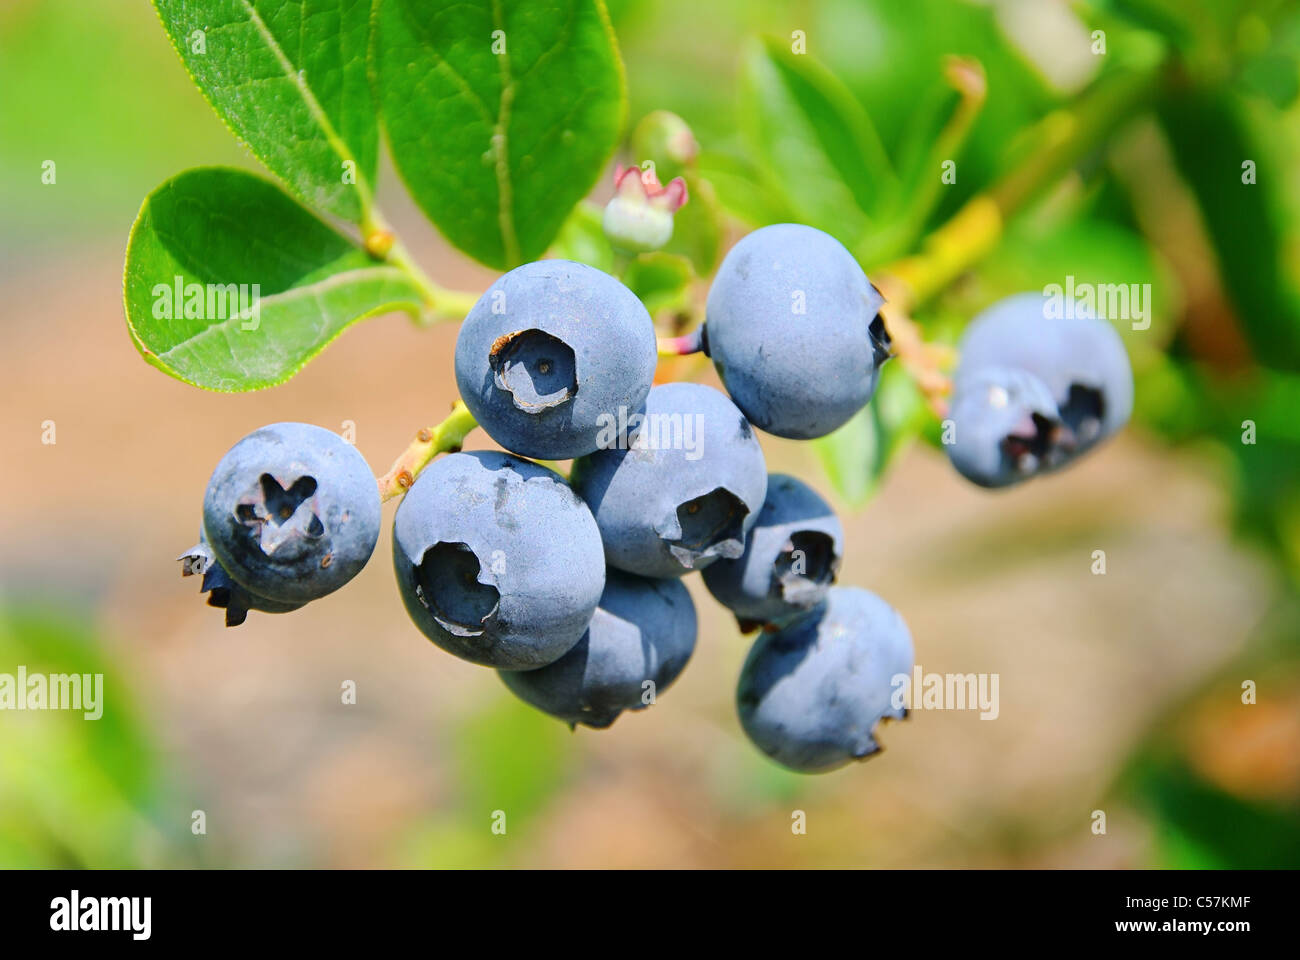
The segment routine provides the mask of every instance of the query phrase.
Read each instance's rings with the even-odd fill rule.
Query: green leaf
[[[916,120],[919,98],[940,79],[948,55],[975,57],[985,69],[989,96],[960,154],[953,157],[958,165],[957,183],[945,187],[935,219],[945,218],[1005,167],[1009,144],[1016,133],[1048,110],[1058,98],[999,29],[994,5],[945,0],[823,0],[810,10],[811,24],[806,30],[816,56],[841,80],[867,112],[882,141],[894,148],[903,143]]]
[[[1284,110],[1291,106],[1300,95],[1300,64],[1294,56],[1279,52],[1269,52],[1252,59],[1243,65],[1239,80],[1244,91],[1265,98],[1277,108]]]
[[[504,4],[480,0],[437,7],[411,0],[378,0],[377,37],[372,63],[394,163],[418,204],[453,245],[491,267],[508,268],[539,257],[555,239],[571,209],[594,185],[619,138],[626,111],[622,67],[606,12],[600,0],[539,0],[530,3]]]
[[[362,249],[302,208],[273,184],[242,171],[224,168],[198,168],[169,179],[146,198],[131,232],[127,252],[124,287],[127,322],[133,340],[148,362],[186,383],[217,391],[246,391],[283,383],[354,321],[398,308],[417,314],[422,292],[403,270],[372,261]],[[256,311],[235,309],[236,298],[244,308],[256,304]],[[177,304],[176,285],[181,285],[183,303]]]
[[[369,215],[378,151],[377,122],[370,95],[366,61],[370,32],[370,0],[153,0],[176,51],[203,94],[234,133],[303,203],[353,222],[362,222]]]
[[[1285,371],[1300,371],[1300,293],[1286,267],[1287,250],[1296,238],[1288,235],[1286,202],[1287,158],[1277,150],[1264,123],[1255,123],[1241,102],[1219,90],[1200,90],[1167,99],[1158,114],[1175,153],[1175,160],[1197,199],[1217,257],[1224,286],[1235,306],[1237,318],[1260,363]],[[1243,182],[1243,162],[1255,163],[1255,183]]]
[[[806,221],[837,236],[845,244],[852,247],[886,206],[894,202],[896,179],[868,114],[836,77],[809,56],[792,54],[785,42],[770,39],[751,47],[743,63],[741,120],[755,155],[761,158],[766,188],[780,195]]]
[[[860,507],[870,499],[882,469],[882,440],[874,409],[869,404],[845,424],[829,435],[811,442],[836,493],[853,508]]]

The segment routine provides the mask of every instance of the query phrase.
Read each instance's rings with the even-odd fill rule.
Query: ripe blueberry
[[[673,683],[692,655],[697,635],[696,613],[690,595],[680,581],[647,579],[609,569],[603,594],[589,626],[576,646],[550,665],[534,670],[501,672],[506,686],[524,701],[572,725],[582,724],[599,730],[610,726],[623,710],[642,710]]]
[[[1130,418],[1133,402],[1133,378],[1123,342],[1112,326],[1078,303],[1058,310],[1055,300],[1031,291],[1005,298],[982,312],[968,327],[960,344],[961,362],[954,378],[952,413],[957,442],[948,449],[954,463],[965,476],[986,486],[1003,486],[1067,464],[1122,428]]]
[[[874,731],[881,720],[905,717],[904,708],[893,704],[895,676],[911,674],[914,653],[909,632],[899,613],[874,594],[856,587],[832,587],[823,605],[779,631],[761,634],[746,659],[738,684],[737,703],[740,720],[747,735],[768,757],[793,770],[807,773],[826,772],[868,757],[881,750]]]
[[[735,614],[743,625],[779,624],[820,604],[834,580],[841,561],[843,536],[841,523],[826,502],[816,492],[795,477],[782,474],[770,474],[764,504],[748,536],[743,555],[735,560],[722,559],[707,567],[701,576],[712,595]]]
[[[499,278],[470,311],[460,330],[455,353],[455,373],[461,396],[478,422],[497,443],[518,455],[548,459],[567,459],[596,451],[597,435],[606,417],[639,410],[650,388],[657,360],[656,339],[651,319],[639,299],[619,281],[597,269],[571,261],[545,260],[520,266]]]
[[[761,228],[747,235],[727,254],[708,294],[705,345],[732,399],[756,427],[779,436],[802,439],[824,436],[846,422],[873,397],[881,365],[889,354],[889,339],[878,311],[884,301],[848,250],[828,234],[805,225],[781,224]]]
[[[1074,440],[1061,423],[1060,413],[1046,385],[1037,377],[1025,371],[1006,367],[987,367],[965,374],[953,394],[950,412],[953,428],[952,443],[947,446],[948,455],[955,468],[968,479],[981,486],[992,488],[1014,484],[1040,471],[1054,468],[1065,462]]]
[[[402,598],[416,626],[438,646],[470,662],[509,670],[538,668],[557,660],[578,642],[594,613],[606,579],[600,536],[590,511],[558,474],[537,464],[503,453],[477,451],[451,454],[431,464],[415,481],[397,510],[394,525],[394,566]]]
[[[301,604],[326,595],[350,581],[367,563],[378,538],[381,509],[377,485],[363,457],[354,447],[326,429],[304,423],[277,423],[262,428],[241,439],[219,462],[210,479],[204,498],[204,534],[215,558],[231,580],[251,594],[278,603]]]
[[[744,539],[761,508],[768,481],[761,447],[748,421],[725,396],[710,387],[691,383],[672,383],[654,387],[647,398],[644,414],[629,419],[627,432],[603,437],[604,448],[573,463],[573,487],[593,509],[610,566],[646,577],[674,577],[704,567],[719,557],[738,558],[743,551]]]

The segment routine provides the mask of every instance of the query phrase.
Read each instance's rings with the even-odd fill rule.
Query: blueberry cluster
[[[681,578],[698,569],[709,592],[735,615],[744,632],[761,631],[743,667],[736,698],[742,728],[763,753],[794,771],[823,772],[878,752],[878,724],[905,715],[893,680],[913,669],[911,634],[895,609],[862,588],[834,585],[844,552],[843,526],[823,498],[796,477],[768,472],[755,428],[788,438],[822,437],[869,403],[892,346],[879,312],[884,300],[844,246],[810,226],[778,225],[754,231],[729,252],[710,291],[701,341],[728,392],[687,382],[653,385],[657,355],[654,325],[638,298],[617,279],[585,265],[553,259],[524,265],[500,277],[469,312],[454,351],[456,381],[470,413],[504,452],[453,452],[432,463],[410,486],[393,519],[393,565],[400,593],[412,621],[434,644],[469,662],[495,668],[514,695],[571,725],[608,728],[623,711],[646,708],[679,677],[696,647],[698,617]],[[303,424],[275,424],[243,438],[218,464],[207,489],[200,543],[182,558],[233,626],[251,610],[290,611],[343,585],[367,563],[378,537],[380,496],[363,458],[333,433]],[[997,487],[1064,464],[1121,427],[1132,406],[1132,382],[1124,349],[1109,325],[1085,314],[1049,323],[1040,297],[1025,294],[997,305],[970,325],[954,384],[951,459],[965,477]],[[539,461],[573,460],[569,479]]]

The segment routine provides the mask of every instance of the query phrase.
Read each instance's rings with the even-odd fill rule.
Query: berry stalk
[[[478,299],[479,294],[445,288],[428,276],[413,259],[396,233],[388,224],[377,207],[371,207],[361,227],[365,249],[374,258],[400,268],[421,291],[424,299],[416,320],[422,327],[441,321],[458,321],[466,315]]]
[[[664,357],[682,356],[700,353],[704,350],[703,339],[703,325],[683,335],[671,337],[661,337],[657,339],[657,348],[659,356]]]
[[[479,425],[463,402],[458,399],[453,405],[451,414],[440,423],[420,430],[405,451],[400,455],[386,474],[377,479],[381,499],[386,502],[405,493],[414,482],[415,478],[438,454],[459,451],[466,436]]]

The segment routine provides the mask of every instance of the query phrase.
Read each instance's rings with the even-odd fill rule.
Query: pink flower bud
[[[643,171],[639,168],[619,165],[615,173],[615,195],[605,208],[602,223],[605,234],[616,247],[635,252],[659,249],[671,239],[673,227],[673,214],[689,200],[685,179],[677,177],[664,186],[659,183],[653,168]]]

